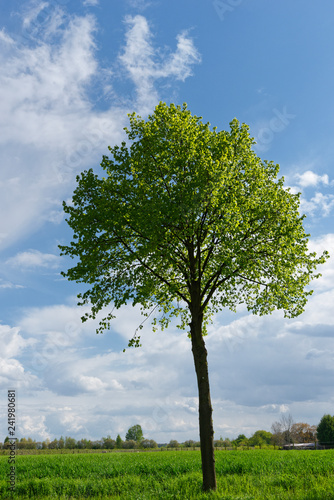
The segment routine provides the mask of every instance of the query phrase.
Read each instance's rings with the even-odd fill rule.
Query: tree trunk
[[[199,424],[201,451],[203,482],[203,490],[216,490],[216,482],[215,463],[213,437],[214,435],[212,415],[212,409],[209,384],[209,380],[207,358],[207,352],[202,334],[202,326],[203,316],[200,314],[195,315],[193,310],[191,325],[190,323],[192,346],[192,350],[194,359],[195,369],[197,377],[199,400]]]

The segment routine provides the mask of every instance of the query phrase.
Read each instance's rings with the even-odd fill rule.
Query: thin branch
[[[136,338],[137,331],[140,329],[142,329],[143,324],[145,323],[157,308],[158,306],[159,308],[159,304],[156,304],[150,312],[140,324],[136,329],[134,334],[132,338]]]
[[[237,276],[245,280],[245,281],[249,281],[262,286],[267,286],[267,284],[265,283],[260,282],[256,280],[249,278],[246,277],[241,275],[242,274],[236,274],[236,276]]]

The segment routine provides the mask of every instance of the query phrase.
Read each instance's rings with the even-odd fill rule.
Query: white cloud
[[[50,438],[51,436],[50,432],[48,431],[45,422],[47,418],[43,415],[36,415],[32,416],[31,414],[27,415],[26,413],[26,409],[21,407],[20,410],[20,419],[19,432],[21,436],[26,438],[30,437],[35,438],[36,435],[40,440],[45,440]]]
[[[41,12],[48,7],[48,2],[38,2],[34,1],[36,2],[32,2],[26,10],[23,16],[23,28],[29,28],[31,25],[38,17]]]
[[[324,188],[330,189],[334,184],[334,180],[330,181],[328,174],[319,175],[311,169],[320,161],[311,163],[307,166],[310,168],[301,174],[297,173],[290,177],[290,181],[293,179],[296,184],[290,187],[290,191],[295,194],[301,192],[302,194],[300,201],[300,212],[313,216],[317,216],[328,217],[332,211],[334,206],[334,195],[329,193],[324,193],[317,190],[312,197],[308,197],[305,193],[305,189],[319,188],[321,186]],[[295,166],[294,169],[299,168],[299,166]]]
[[[6,264],[13,267],[24,269],[34,269],[38,267],[42,267],[51,269],[55,269],[59,266],[61,259],[60,257],[56,255],[43,253],[37,250],[28,250],[30,251],[20,252],[16,256],[9,258],[6,262]]]
[[[98,377],[88,376],[81,375],[79,378],[78,383],[84,391],[91,392],[96,392],[101,390],[107,388],[107,384],[101,381]]]
[[[316,213],[320,211],[322,216],[325,217],[329,216],[334,206],[334,195],[328,194],[324,194],[317,191],[314,196],[309,200],[302,198],[301,197],[300,210],[303,213],[307,213],[311,215],[315,215]]]
[[[21,44],[17,42],[11,44],[11,51],[1,51],[0,62],[2,69],[0,77],[0,89],[2,97],[0,119],[0,140],[1,148],[0,159],[2,167],[0,210],[8,215],[1,218],[0,229],[2,236],[0,243],[2,247],[8,246],[17,239],[38,228],[59,205],[67,186],[66,181],[73,179],[77,169],[93,158],[97,148],[107,142],[106,136],[113,127],[114,119],[106,113],[92,113],[85,89],[96,72],[98,66],[94,53],[94,39],[95,19],[88,16],[83,18],[77,17],[72,18],[61,31],[59,43],[49,43],[42,38],[38,43]],[[120,134],[116,131],[116,139]]]
[[[165,60],[159,61],[158,51],[153,47],[152,40],[152,35],[147,21],[142,15],[137,15],[133,17],[129,16],[125,20],[128,28],[126,36],[126,46],[123,53],[120,56],[120,60],[126,69],[135,85],[138,95],[138,104],[146,109],[151,110],[153,106],[158,100],[158,93],[154,86],[155,79],[173,77],[179,80],[183,81],[192,74],[191,67],[194,63],[200,62],[200,56],[191,39],[185,33],[177,35],[177,48],[175,53],[169,55]]]
[[[319,185],[320,184],[327,186],[329,185],[329,178],[327,174],[325,174],[321,176],[310,170],[306,170],[303,174],[296,174],[295,178],[296,177],[298,185],[305,188],[306,187],[311,187],[309,186],[315,187]]]
[[[76,344],[83,332],[94,330],[89,322],[82,324],[80,317],[87,311],[87,308],[83,309],[74,306],[60,305],[50,306],[38,308],[31,308],[24,311],[23,317],[17,321],[18,325],[22,331],[39,339],[44,346],[48,343],[57,346],[61,349]]]
[[[86,419],[81,415],[77,413],[79,412],[68,412],[61,416],[60,420],[63,426],[67,429],[68,429],[68,432],[76,433],[84,431],[85,429],[84,425],[87,419]]]
[[[20,329],[17,327],[12,328],[8,325],[4,325],[0,324],[0,349],[1,357],[8,359],[13,358],[19,355],[26,347],[34,344],[36,342],[32,339],[26,341],[20,334]]]
[[[39,383],[37,377],[26,371],[22,363],[15,359],[4,359],[0,358],[0,389],[6,389],[11,388],[21,390],[21,389],[30,390],[39,388]]]
[[[83,3],[84,6],[97,6],[99,4],[99,0],[84,0]]]
[[[24,288],[24,286],[12,283],[13,282],[8,281],[4,281],[4,280],[0,278],[0,289],[17,289]]]
[[[318,271],[323,275],[318,279],[313,281],[311,285],[314,290],[318,291],[322,291],[329,290],[333,289],[334,277],[334,234],[328,233],[329,234],[310,239],[308,247],[311,252],[316,252],[318,256],[322,254],[326,249],[329,253],[330,257],[323,265],[319,266]]]
[[[124,437],[126,430],[135,423],[141,423],[145,435],[162,442],[175,438],[181,441],[187,438],[198,439],[197,391],[189,341],[185,352],[176,341],[178,336],[171,332],[166,335],[174,339],[174,349],[166,349],[162,345],[160,352],[153,348],[154,354],[150,353],[153,334],[146,346],[141,351],[129,351],[125,354],[112,352],[97,357],[91,356],[87,364],[79,350],[71,353],[71,363],[65,362],[53,367],[53,362],[39,375],[43,380],[43,398],[44,430],[55,437],[62,435],[97,438],[110,433],[114,438],[119,432]],[[279,418],[279,414],[288,409],[298,418],[291,395],[295,392],[302,399],[312,400],[316,393],[313,388],[324,381],[327,375],[316,368],[324,358],[307,355],[314,349],[326,351],[327,347],[321,349],[304,344],[302,339],[294,334],[274,344],[269,328],[271,324],[269,320],[263,323],[257,323],[261,338],[253,344],[246,340],[233,352],[227,352],[222,344],[214,345],[208,338],[209,363],[214,412],[214,425],[217,436],[221,433],[233,437],[242,432],[249,435],[260,427],[270,429],[271,423]],[[70,395],[72,410],[64,412],[58,411]],[[34,412],[23,399],[21,413],[34,416]],[[311,363],[314,378],[314,384],[309,376],[305,379],[307,366],[301,363]],[[37,428],[33,436],[38,438],[42,431]],[[331,388],[322,386],[322,396]],[[310,416],[319,410],[315,403]],[[33,394],[30,386],[30,403]],[[299,412],[302,413],[301,402]]]
[[[0,324],[0,389],[8,390],[9,388],[24,389],[38,389],[39,385],[38,378],[25,369],[24,363],[15,358],[21,356],[27,349],[32,348],[35,344],[35,338],[25,339],[20,333],[20,329],[16,327],[13,328],[8,325],[4,325]]]
[[[152,3],[146,0],[127,0],[131,8],[137,9],[142,11],[149,7]]]
[[[186,32],[177,35],[177,49],[175,53],[170,55],[169,59],[165,63],[161,69],[161,76],[167,77],[171,76],[175,76],[179,80],[183,81],[187,78],[192,75],[191,65],[196,62],[197,64],[201,60],[200,56],[198,52],[195,48],[192,40],[188,37]]]
[[[119,143],[124,137],[123,127],[127,124],[127,113],[135,109],[142,114],[151,111],[160,99],[155,83],[161,78],[172,78],[182,80],[191,74],[190,67],[200,58],[191,40],[184,34],[179,35],[176,52],[156,61],[158,50],[153,47],[148,23],[144,17],[126,18],[126,45],[121,59],[137,90],[138,102],[123,102],[117,98],[113,89],[113,74],[110,69],[104,70],[99,63],[96,50],[95,33],[98,28],[96,20],[92,15],[80,16],[70,16],[52,3],[33,3],[23,15],[24,27],[22,41],[1,30],[0,43],[6,44],[6,50],[0,52],[1,73],[0,78],[1,105],[0,112],[0,134],[2,177],[0,185],[0,212],[8,214],[0,220],[0,248],[8,247],[15,241],[37,230],[48,220],[59,224],[61,201],[72,192],[76,174],[87,166],[98,165],[109,144]],[[107,94],[116,97],[107,110],[95,110],[91,90],[92,81],[95,89],[101,87],[101,95]],[[38,19],[43,13],[43,23]]]
[[[2,42],[8,45],[10,45],[14,44],[14,40],[8,35],[7,34],[3,28],[1,31],[0,29],[0,42]]]
[[[188,438],[198,439],[197,389],[190,342],[185,332],[180,332],[173,327],[166,332],[152,333],[148,325],[142,332],[143,347],[122,352],[123,343],[115,350],[113,341],[128,340],[141,320],[138,309],[129,306],[120,310],[110,332],[98,337],[94,334],[95,325],[81,324],[79,318],[83,311],[72,305],[27,309],[19,324],[26,337],[36,342],[33,350],[46,360],[38,367],[26,362],[25,369],[39,377],[39,387],[43,387],[46,408],[57,400],[61,406],[65,398],[70,397],[75,410],[66,413],[66,419],[51,409],[47,410],[46,426],[57,436],[61,434],[97,438],[108,433],[114,436],[121,432],[122,436],[133,423],[141,423],[145,434],[161,442],[174,438],[181,440]],[[223,433],[232,437],[241,432],[249,435],[259,428],[269,428],[282,412],[291,411],[295,419],[302,413],[302,404],[314,404],[307,412],[312,423],[317,423],[318,405],[330,394],[334,346],[327,328],[331,328],[330,313],[334,298],[332,289],[325,288],[324,292],[318,291],[308,302],[305,313],[296,319],[285,320],[279,312],[265,318],[245,314],[224,326],[218,327],[225,313],[221,313],[206,338],[208,352],[216,434]],[[312,248],[321,248],[326,239],[316,240]],[[85,419],[74,420],[85,412]],[[324,279],[328,278],[328,268],[324,273]]]

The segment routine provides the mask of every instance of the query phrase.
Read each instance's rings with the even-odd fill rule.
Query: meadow
[[[262,450],[216,451],[216,463],[218,490],[214,493],[203,493],[201,489],[202,481],[200,451],[181,451],[130,453],[116,453],[28,455],[16,456],[16,483],[15,493],[9,492],[7,476],[9,471],[8,456],[0,456],[0,498],[17,498],[64,499],[103,498],[137,500],[166,499],[221,499],[246,500],[261,499],[265,500],[296,499],[321,500],[334,499],[334,450],[300,451]]]

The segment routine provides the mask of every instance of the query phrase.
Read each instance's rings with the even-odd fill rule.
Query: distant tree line
[[[311,426],[306,423],[295,423],[291,415],[285,415],[283,414],[279,421],[272,423],[272,441],[274,445],[281,446],[292,444],[313,443],[317,442],[323,446],[334,447],[334,417],[328,414],[323,416],[318,426]]]
[[[70,437],[60,437],[60,439],[55,439],[51,441],[48,439],[42,442],[33,440],[30,438],[22,438],[16,442],[17,449],[52,449],[58,450],[67,449],[88,449],[131,449],[140,448],[144,449],[153,448],[157,448],[158,444],[153,439],[144,439],[142,430],[140,425],[135,425],[129,429],[126,435],[125,441],[123,441],[120,435],[117,435],[116,439],[112,439],[110,435],[99,440],[90,440],[84,439],[76,440]],[[9,448],[10,444],[10,438],[7,436],[1,449]]]
[[[243,434],[239,434],[236,439],[222,438],[214,441],[215,448],[223,448],[227,449],[245,447],[266,447],[272,445],[279,447],[289,444],[296,444],[317,442],[321,445],[330,447],[334,447],[334,416],[327,414],[323,416],[318,426],[300,422],[295,424],[291,415],[285,415],[283,414],[280,419],[272,424],[271,432],[263,430],[257,430],[249,439]],[[180,443],[176,440],[170,440],[170,442],[162,445],[151,439],[145,439],[140,425],[136,425],[129,428],[124,441],[118,433],[116,439],[112,439],[110,435],[99,440],[90,440],[84,439],[76,440],[70,437],[60,437],[59,439],[40,441],[36,441],[30,438],[22,438],[16,442],[17,449],[35,450],[38,449],[42,450],[83,449],[87,450],[91,449],[95,450],[126,449],[154,449],[159,447],[172,448],[197,448],[201,446],[199,441],[190,440]],[[10,445],[10,438],[6,437],[3,444],[0,442],[0,449],[8,449]]]

